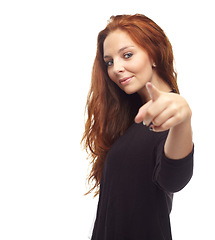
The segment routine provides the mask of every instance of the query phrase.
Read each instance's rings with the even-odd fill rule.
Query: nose
[[[116,75],[120,73],[122,73],[126,70],[125,69],[121,61],[114,61],[114,63],[113,70]]]

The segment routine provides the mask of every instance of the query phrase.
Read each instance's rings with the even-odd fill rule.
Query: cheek
[[[131,69],[135,72],[137,73],[135,74],[147,72],[151,70],[152,69],[151,64],[151,62],[148,56],[143,52],[144,53],[140,52],[142,53],[139,53],[137,57],[134,59],[136,60],[131,62],[132,66],[131,64]]]
[[[132,65],[134,66],[132,66],[134,71],[138,73],[139,72],[143,72],[141,71],[149,69],[150,65],[149,61],[148,61],[144,59],[139,59],[141,60],[135,62],[137,63]]]
[[[151,77],[152,73],[152,69],[151,65],[146,62],[147,63],[141,64],[137,66],[136,67],[135,72],[136,70],[136,75],[140,77],[147,78]]]
[[[116,77],[112,70],[109,68],[107,72],[108,72],[108,75],[110,79],[114,82],[116,82]]]

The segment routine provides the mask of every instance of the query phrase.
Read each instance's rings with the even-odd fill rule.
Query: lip
[[[119,82],[121,85],[125,85],[129,83],[130,81],[134,76],[129,76],[131,77],[126,77],[119,80]]]

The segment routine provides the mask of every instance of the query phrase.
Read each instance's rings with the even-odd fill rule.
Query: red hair
[[[155,22],[143,15],[138,14],[134,15],[124,15],[112,16],[108,24],[104,30],[99,33],[97,41],[97,51],[92,72],[91,86],[86,105],[88,117],[85,126],[85,130],[82,141],[91,158],[92,169],[88,178],[88,182],[94,182],[94,184],[88,193],[96,190],[95,196],[99,193],[99,188],[105,160],[107,153],[114,141],[122,135],[129,127],[133,122],[134,118],[137,113],[139,108],[142,104],[141,100],[137,93],[130,95],[128,95],[121,90],[109,77],[107,71],[107,67],[103,59],[103,43],[107,36],[112,32],[119,29],[128,33],[132,40],[146,51],[156,65],[156,72],[163,80],[167,82],[172,89],[179,93],[177,82],[177,76],[173,66],[173,54],[172,47],[164,32]]]

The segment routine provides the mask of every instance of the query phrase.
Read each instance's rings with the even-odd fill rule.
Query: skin
[[[161,78],[157,74],[153,59],[150,59],[146,51],[135,43],[126,32],[120,30],[116,30],[107,36],[104,42],[104,60],[107,65],[108,74],[111,80],[119,86],[122,90],[128,94],[138,93],[142,100],[143,104],[135,118],[135,122],[139,123],[143,121],[144,125],[150,126],[150,129],[156,132],[169,130],[168,136],[165,143],[164,150],[166,157],[173,159],[180,159],[185,157],[191,152],[193,147],[191,121],[192,112],[188,104],[184,98],[178,94],[170,93],[171,89],[169,85]]]

